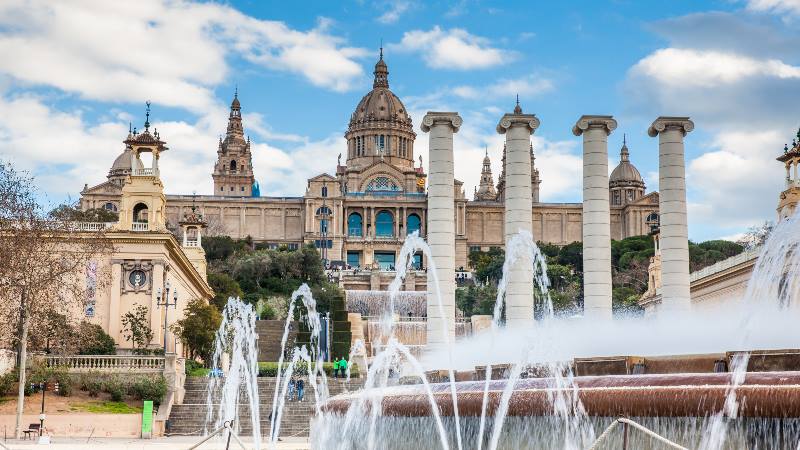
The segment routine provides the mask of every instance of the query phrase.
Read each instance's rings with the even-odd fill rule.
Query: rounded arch
[[[421,229],[421,219],[419,215],[415,213],[411,213],[413,214],[408,215],[406,222],[406,230],[409,235],[415,232],[419,232]]]
[[[230,165],[229,164],[231,172],[232,171],[236,171],[237,169],[237,164],[235,160],[231,160]]]
[[[140,202],[135,205],[133,209],[133,222],[142,223],[148,222],[148,211],[149,209],[147,203]]]
[[[316,211],[316,215],[321,216],[325,215],[326,216],[330,216],[332,215],[332,211],[329,207],[325,206],[320,206]]]
[[[392,176],[384,173],[380,173],[369,178],[362,187],[362,192],[403,192],[402,184]]]
[[[354,212],[349,214],[347,222],[348,224],[348,236],[360,237],[363,236],[363,219],[360,213]]]
[[[390,237],[394,235],[394,216],[390,211],[386,210],[382,210],[376,215],[375,224],[375,235],[379,237]]]

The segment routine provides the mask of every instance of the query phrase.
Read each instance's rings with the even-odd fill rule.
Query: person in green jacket
[[[335,358],[333,364],[333,377],[336,378],[338,377],[339,363],[339,358]]]
[[[343,357],[342,357],[339,362],[339,366],[342,378],[345,378],[346,376],[347,364],[348,366],[347,360]]]

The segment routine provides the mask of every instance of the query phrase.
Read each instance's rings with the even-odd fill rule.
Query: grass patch
[[[278,362],[259,362],[259,377],[273,377],[277,376],[278,368]],[[304,375],[308,374],[308,363],[301,361],[294,366],[294,375]],[[329,362],[325,362],[323,365],[323,370],[328,377],[333,377],[333,363]],[[351,367],[351,378],[359,378],[360,376],[358,364],[354,363]],[[281,371],[285,371],[289,367],[289,362],[284,362]],[[313,370],[314,364],[312,363],[311,367]]]
[[[70,410],[74,412],[87,412],[94,413],[117,414],[136,414],[142,412],[142,407],[138,406],[131,406],[123,402],[105,401],[92,401],[94,402],[81,403],[77,403],[70,405]]]

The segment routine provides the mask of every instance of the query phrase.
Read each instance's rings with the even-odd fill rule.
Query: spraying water
[[[225,377],[212,377],[207,389],[207,401],[206,434],[210,424],[215,423],[214,428],[220,428],[224,422],[234,420],[237,431],[240,425],[239,412],[240,391],[243,386],[249,404],[255,449],[259,449],[261,444],[258,387],[257,381],[258,373],[258,358],[257,335],[255,326],[256,314],[252,306],[243,302],[237,298],[230,298],[222,314],[222,321],[215,337],[215,350],[212,359],[212,373],[224,372]],[[220,393],[221,397],[215,419],[212,405],[215,393]]]

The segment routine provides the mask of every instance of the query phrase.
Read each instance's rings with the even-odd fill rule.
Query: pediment
[[[121,195],[122,189],[119,185],[110,181],[107,181],[102,183],[86,189],[81,192],[82,195]]]
[[[654,191],[643,196],[639,198],[632,202],[629,202],[628,205],[659,205],[660,197],[658,192]]]
[[[327,181],[336,181],[335,177],[327,173],[323,173],[308,179],[308,182]]]

